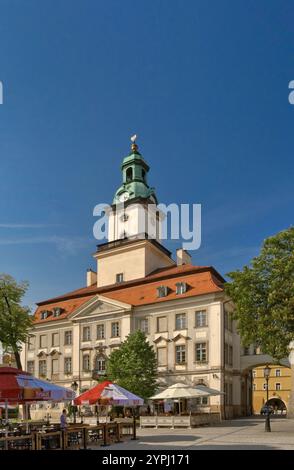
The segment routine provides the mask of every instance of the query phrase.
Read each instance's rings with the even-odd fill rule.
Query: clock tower
[[[157,208],[157,199],[154,188],[149,187],[147,180],[147,174],[149,171],[149,167],[138,150],[137,144],[133,141],[131,148],[131,153],[123,159],[121,168],[123,181],[121,186],[117,189],[113,200],[112,211],[109,215],[108,234],[108,241],[138,237],[145,238],[145,233],[150,238],[160,240],[160,225],[163,215]]]
[[[150,168],[139,152],[134,136],[132,142],[130,154],[124,158],[121,166],[123,182],[115,193],[110,213],[108,215],[108,242],[98,246],[94,256],[98,261],[97,280],[98,287],[136,279],[143,278],[156,269],[173,266],[175,262],[171,259],[171,254],[160,242],[161,223],[164,217],[157,207],[157,199],[154,188],[150,187],[147,182],[147,174]]]

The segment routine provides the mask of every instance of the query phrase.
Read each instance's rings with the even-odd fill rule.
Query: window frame
[[[91,368],[90,354],[84,354],[82,357],[82,368],[83,372],[90,372]],[[87,359],[88,366],[86,369],[85,365],[86,357]]]
[[[120,337],[120,322],[118,321],[114,321],[112,322],[111,323],[111,338],[116,338]],[[113,329],[114,325],[117,325],[117,333],[119,334],[112,334],[114,333]]]
[[[175,330],[180,330],[187,329],[187,316],[186,312],[183,312],[175,314]],[[183,324],[182,323],[182,319],[184,319]],[[178,320],[180,323],[180,325],[178,325]]]
[[[120,272],[122,273],[116,273],[116,284],[120,284],[120,283],[124,282],[124,273]]]
[[[196,341],[195,344],[195,362],[201,364],[209,363],[208,362],[208,341]],[[201,348],[199,351],[200,351],[201,358],[199,359],[197,359],[198,347],[198,345],[205,345],[205,348]],[[204,349],[205,349],[205,359],[202,358]]]
[[[64,374],[67,375],[71,375],[72,373],[72,357],[70,356],[66,356],[68,357],[64,357]],[[65,365],[68,363],[70,364],[70,370],[67,369],[69,368]]]
[[[208,320],[207,309],[202,309],[200,310],[196,310],[195,313],[195,328],[206,328],[208,325]],[[197,316],[200,315],[201,315],[200,319],[201,317],[202,319],[202,315],[205,314],[205,324],[202,324],[202,320],[200,321],[198,325]]]
[[[91,327],[89,326],[83,326],[82,335],[82,342],[87,342],[91,341]],[[87,331],[89,334],[86,335],[85,332]]]
[[[96,325],[96,340],[101,340],[105,339],[105,325],[104,323],[100,323]],[[101,329],[102,327],[103,332],[102,336],[99,336],[98,333],[99,329]]]
[[[64,333],[64,344],[65,346],[69,346],[73,344],[72,341],[73,339],[72,330],[65,330]],[[68,336],[70,339],[69,343],[68,341]]]
[[[187,349],[186,344],[182,344],[178,345],[175,345],[175,364],[178,365],[183,365],[187,363]],[[182,348],[182,350],[177,350],[180,348]],[[179,355],[179,359],[181,360],[178,360],[178,353]],[[183,357],[184,355],[184,359],[183,361]]]

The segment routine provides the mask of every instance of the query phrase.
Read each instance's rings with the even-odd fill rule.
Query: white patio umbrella
[[[177,399],[184,398],[195,398],[203,396],[209,396],[210,394],[206,391],[198,390],[194,387],[190,386],[183,383],[177,383],[172,385],[163,391],[149,398],[155,400]]]

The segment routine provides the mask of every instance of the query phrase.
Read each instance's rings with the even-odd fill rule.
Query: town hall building
[[[192,266],[190,255],[181,248],[177,249],[175,261],[170,251],[165,248],[160,238],[161,213],[147,210],[149,206],[155,207],[158,203],[155,190],[148,185],[147,178],[149,167],[138,150],[137,144],[133,142],[130,153],[122,162],[122,184],[115,193],[108,222],[108,241],[98,245],[94,257],[97,262],[97,271],[88,270],[86,274],[86,285],[79,289],[51,299],[39,302],[35,313],[29,343],[23,348],[22,359],[27,371],[58,384],[68,387],[75,381],[78,385],[78,393],[92,387],[105,372],[107,359],[113,350],[120,347],[128,334],[138,329],[143,331],[156,352],[158,365],[158,390],[174,383],[203,384],[223,392],[220,396],[205,397],[198,400],[199,409],[220,411],[223,417],[230,417],[242,414],[241,398],[242,380],[240,369],[240,339],[231,316],[233,306],[224,293],[224,278],[211,266]],[[141,232],[139,220],[143,214],[155,236]],[[125,212],[119,213],[120,203],[124,203]]]

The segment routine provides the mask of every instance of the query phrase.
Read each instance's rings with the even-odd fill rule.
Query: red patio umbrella
[[[91,389],[86,391],[80,395],[74,400],[74,404],[77,405],[84,405],[82,404],[92,405],[97,404],[98,400],[103,399],[102,391],[103,392],[105,388],[106,387],[112,383],[113,382],[107,381],[103,381],[95,386]]]
[[[36,388],[24,387],[20,386],[17,378],[19,375],[24,376],[31,376],[31,374],[21,370],[11,367],[4,367],[0,369],[0,402],[6,401],[10,403],[16,403],[23,404],[27,402],[35,399],[36,393],[41,391],[40,387]]]

